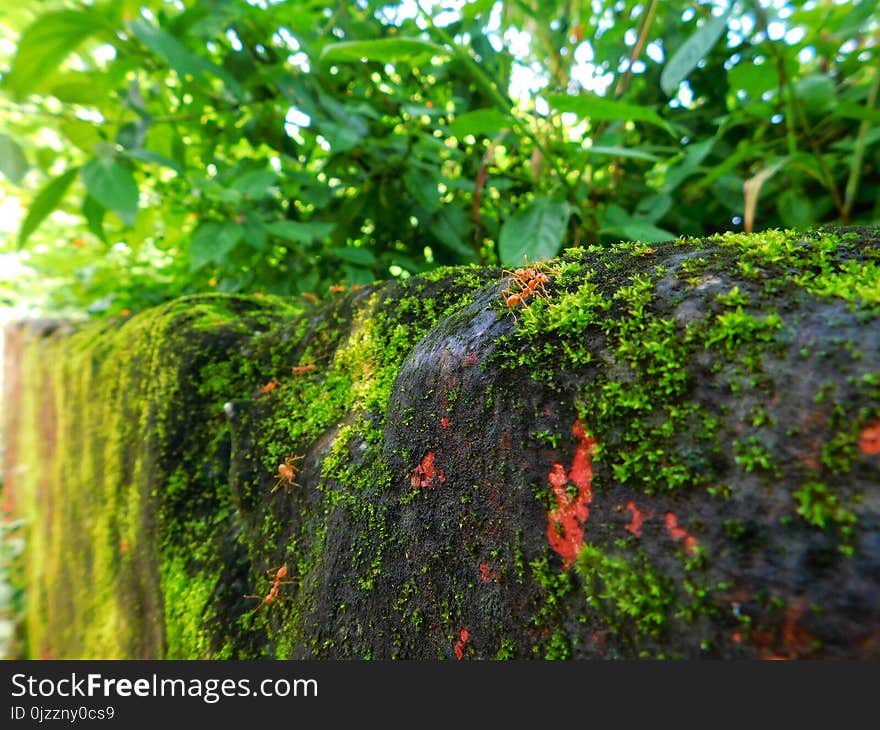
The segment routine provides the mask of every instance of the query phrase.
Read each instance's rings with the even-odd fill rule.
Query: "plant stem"
[[[867,120],[862,120],[858,132],[845,191],[845,198],[842,216],[844,223],[849,223],[859,184],[866,145],[866,136],[871,123]],[[873,72],[873,79],[866,102],[866,107],[869,111],[874,108],[880,88],[880,73],[875,66]]]

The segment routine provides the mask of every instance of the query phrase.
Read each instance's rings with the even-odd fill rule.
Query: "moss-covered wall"
[[[29,520],[26,557],[27,647],[33,657],[357,658],[783,657],[880,655],[880,243],[877,231],[852,229],[800,235],[782,231],[600,249],[575,249],[537,267],[542,284],[520,303],[521,287],[495,270],[462,267],[369,287],[305,306],[267,297],[193,296],[123,320],[52,333],[32,328],[24,351],[7,481],[18,511]]]

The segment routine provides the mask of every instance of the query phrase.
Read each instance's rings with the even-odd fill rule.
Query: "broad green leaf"
[[[586,94],[578,96],[558,95],[550,95],[547,99],[549,104],[561,112],[571,112],[582,118],[586,118],[592,121],[604,120],[609,121],[640,121],[658,126],[674,135],[670,126],[657,112],[650,108],[607,99],[591,94]]]
[[[169,33],[143,20],[134,20],[129,26],[133,34],[141,43],[163,59],[181,76],[189,74],[195,78],[199,78],[204,74],[212,74],[222,79],[230,90],[237,93],[241,91],[240,84],[221,67],[187,49],[179,40]]]
[[[95,145],[104,141],[100,135],[95,124],[80,119],[67,117],[59,121],[59,128],[62,133],[68,139],[78,148],[91,156],[95,153]]]
[[[658,227],[648,222],[634,220],[623,225],[618,225],[600,229],[600,233],[611,236],[616,236],[623,240],[644,242],[647,243],[673,240],[676,236],[672,233],[664,229]]]
[[[869,122],[873,124],[880,124],[880,109],[872,108],[849,102],[841,102],[834,107],[833,112],[836,116],[860,120]]]
[[[444,205],[436,212],[428,226],[430,232],[444,248],[458,255],[465,261],[472,261],[476,259],[476,254],[470,238],[470,227],[468,218],[462,209]]]
[[[676,189],[683,181],[696,172],[713,147],[716,141],[715,137],[711,137],[702,141],[689,144],[685,149],[683,159],[676,164],[670,166],[666,172],[663,187],[664,193],[669,193]]]
[[[89,106],[100,106],[107,103],[111,91],[103,84],[98,82],[94,73],[71,71],[56,73],[49,88],[48,93],[63,102],[71,104],[79,104]]]
[[[245,213],[245,218],[243,224],[243,234],[245,243],[259,250],[266,250],[268,244],[266,227],[264,221],[254,211],[250,210]]]
[[[268,170],[255,170],[238,176],[231,187],[239,192],[243,195],[255,199],[259,199],[264,198],[270,195],[278,180],[278,176],[274,171]]]
[[[459,138],[467,135],[494,134],[506,128],[510,128],[512,123],[510,118],[498,110],[491,109],[480,109],[464,113],[455,117],[449,128],[451,134]]]
[[[561,247],[571,212],[570,204],[542,196],[534,200],[523,210],[506,221],[501,229],[499,239],[499,257],[503,265],[522,265],[525,260],[534,261],[551,258],[557,254]]]
[[[646,197],[639,201],[635,211],[635,215],[640,221],[644,221],[650,223],[655,223],[665,215],[672,205],[672,197],[666,194],[654,194]]]
[[[104,206],[97,202],[93,197],[86,195],[82,208],[83,215],[86,220],[88,229],[97,237],[101,240],[106,242],[106,235],[103,226],[103,221],[106,210]]]
[[[815,221],[812,201],[794,189],[789,189],[782,192],[777,199],[777,206],[780,217],[786,226],[792,228],[801,228]]]
[[[129,158],[170,168],[182,176],[185,174],[183,168],[175,161],[157,152],[147,149],[140,148],[127,150],[122,153]]]
[[[79,168],[75,167],[68,170],[59,176],[51,180],[45,185],[34,199],[20,228],[18,236],[19,247],[23,246],[26,241],[43,220],[56,208],[71,184],[79,172]]]
[[[615,157],[639,159],[650,161],[657,161],[662,159],[656,155],[634,148],[630,148],[611,146],[592,145],[584,150],[588,155],[611,156]]]
[[[436,56],[448,56],[449,52],[443,47],[433,43],[417,39],[407,38],[385,38],[374,40],[337,42],[328,44],[321,50],[320,59],[329,63],[348,62],[357,62],[363,59],[384,63],[392,63],[404,61],[414,65]]]
[[[815,74],[797,79],[793,84],[794,95],[809,109],[818,111],[832,108],[835,103],[835,85],[831,78],[822,74]]]
[[[295,243],[308,244],[318,239],[324,238],[331,233],[334,227],[333,223],[314,222],[276,221],[268,224],[266,228],[270,235]]]
[[[726,76],[729,89],[734,92],[740,90],[744,91],[751,99],[756,100],[760,98],[762,94],[778,87],[778,76],[775,66],[769,62],[758,65],[750,61],[741,61],[728,71]]]
[[[402,178],[406,187],[416,201],[429,211],[433,212],[441,206],[437,180],[434,176],[434,172],[429,170],[409,168]]]
[[[216,222],[211,221],[200,225],[193,235],[190,247],[190,265],[192,270],[200,269],[209,263],[213,263],[222,265],[228,255],[244,235],[242,226],[232,221]]]
[[[91,8],[82,10],[63,10],[46,13],[38,17],[21,35],[11,69],[4,79],[4,85],[18,99],[35,90],[41,83],[48,79],[66,57],[73,52],[88,38],[104,27],[104,20],[99,12]]]
[[[472,0],[464,5],[461,10],[463,17],[469,20],[472,20],[480,15],[490,12],[495,4],[496,0]]]
[[[86,164],[82,169],[82,177],[89,194],[106,208],[117,213],[126,225],[134,225],[138,206],[138,189],[134,178],[129,170],[114,159],[96,158]]]
[[[0,171],[13,183],[18,184],[24,176],[28,168],[28,164],[24,154],[17,142],[7,135],[0,133]]]
[[[677,92],[679,85],[696,67],[700,60],[705,58],[718,41],[727,27],[728,12],[723,15],[711,18],[695,31],[676,51],[669,59],[661,72],[660,83],[662,90],[670,97],[674,96]]]
[[[369,250],[359,247],[347,246],[345,247],[333,249],[332,253],[341,260],[365,268],[370,267],[376,264],[377,260],[374,254]]]

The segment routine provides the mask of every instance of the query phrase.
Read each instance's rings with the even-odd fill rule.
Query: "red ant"
[[[266,571],[272,583],[270,590],[266,596],[252,595],[245,595],[244,598],[257,598],[261,602],[255,607],[254,612],[263,606],[270,606],[278,597],[281,585],[294,584],[298,581],[289,580],[291,581],[284,580],[288,574],[288,566],[285,564],[277,568],[272,568]]]
[[[518,268],[513,272],[502,270],[502,276],[512,277],[507,289],[502,292],[502,297],[508,307],[512,309],[521,303],[525,303],[529,297],[536,295],[543,297],[547,295],[545,284],[549,282],[548,276],[533,266],[527,265],[523,268]],[[518,292],[512,289],[513,283],[518,287]]]
[[[314,364],[306,364],[308,365],[294,366],[292,368],[292,372],[294,375],[298,375],[315,371],[317,366]]]
[[[266,394],[270,392],[275,388],[280,385],[279,381],[273,378],[273,379],[260,388],[262,394]]]
[[[302,455],[290,455],[283,463],[278,465],[278,476],[275,484],[270,493],[277,491],[283,484],[289,493],[291,486],[302,486],[295,482],[295,476],[302,470],[293,463],[305,457]]]

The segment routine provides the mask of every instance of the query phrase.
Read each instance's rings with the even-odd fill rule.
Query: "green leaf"
[[[336,42],[328,44],[321,50],[320,59],[329,63],[346,62],[358,62],[363,59],[384,63],[392,63],[404,61],[414,65],[437,56],[447,57],[449,53],[445,48],[433,43],[413,38],[385,38],[373,40]]]
[[[155,164],[172,169],[182,176],[185,174],[184,169],[175,161],[157,152],[151,150],[140,148],[125,150],[123,153],[126,157],[144,162]]]
[[[441,206],[437,180],[431,170],[410,168],[404,173],[403,180],[406,187],[416,201],[429,211],[433,212]]]
[[[673,240],[676,236],[667,230],[657,227],[650,223],[634,220],[626,224],[612,226],[600,229],[600,233],[611,236],[617,236],[624,240],[644,242],[647,243]]]
[[[259,199],[267,197],[271,194],[273,186],[277,183],[278,177],[274,171],[268,170],[256,170],[244,174],[238,177],[231,187],[239,192],[243,195],[255,199]]]
[[[795,95],[804,105],[809,110],[817,111],[834,108],[835,103],[835,85],[831,78],[822,74],[815,74],[797,79],[793,84],[793,90]]]
[[[11,69],[2,82],[18,100],[33,91],[43,82],[49,78],[65,58],[74,51],[90,36],[105,27],[100,13],[93,8],[82,10],[64,10],[46,13],[38,17],[21,35]]]
[[[145,46],[163,59],[181,76],[188,74],[197,79],[206,74],[211,74],[221,78],[229,89],[237,93],[241,92],[240,84],[221,67],[187,49],[177,38],[158,27],[140,19],[132,22],[129,26],[133,35]]]
[[[346,262],[365,268],[371,267],[377,263],[375,255],[369,250],[359,247],[347,246],[345,247],[333,249],[332,253],[338,258]]]
[[[242,226],[232,221],[216,222],[211,221],[200,225],[193,235],[190,247],[190,264],[192,270],[197,270],[209,263],[224,264],[228,255],[240,240],[243,234]]]
[[[880,109],[872,108],[849,102],[841,102],[834,107],[833,111],[836,116],[864,121],[880,125]]]
[[[102,83],[96,83],[96,77],[94,73],[71,71],[59,71],[53,77],[47,93],[63,102],[71,104],[79,104],[87,106],[101,106],[107,102],[110,91]]]
[[[334,223],[312,222],[277,221],[265,226],[270,235],[295,243],[308,244],[317,239],[324,238],[332,232],[335,227]]]
[[[21,181],[28,169],[28,164],[24,154],[17,142],[7,135],[0,133],[0,171],[12,182],[17,184]]]
[[[59,123],[59,128],[62,133],[68,139],[78,148],[91,156],[95,153],[95,144],[99,143],[103,141],[95,124],[75,118],[63,118]]]
[[[496,109],[489,109],[480,109],[464,113],[455,117],[449,128],[451,134],[459,138],[468,135],[490,135],[512,126],[511,118]]]
[[[728,88],[733,92],[741,90],[746,92],[749,97],[754,100],[760,99],[761,95],[767,91],[774,90],[778,87],[778,76],[775,67],[769,62],[758,65],[750,61],[740,61],[740,62],[728,71],[727,76]]]
[[[586,118],[592,121],[604,120],[611,121],[639,121],[659,126],[674,136],[674,133],[668,123],[652,108],[629,104],[604,98],[591,94],[585,94],[579,96],[557,95],[550,95],[547,99],[549,104],[561,112],[571,112],[582,118]]]
[[[71,184],[79,172],[79,168],[75,167],[68,170],[59,176],[49,181],[41,190],[34,199],[20,228],[18,236],[19,247],[23,246],[26,241],[43,220],[56,208]]]
[[[126,225],[133,225],[136,217],[138,205],[138,189],[135,181],[130,171],[112,158],[95,158],[86,164],[82,169],[82,177],[89,194],[106,208],[117,213]]]
[[[675,95],[681,82],[690,74],[701,60],[705,58],[718,41],[727,27],[728,12],[720,16],[711,18],[695,31],[676,51],[664,66],[660,79],[661,88],[670,97]]]
[[[691,175],[697,171],[717,141],[713,136],[699,142],[693,142],[685,148],[683,159],[676,164],[670,165],[666,172],[663,187],[663,192],[668,193],[675,189]]]
[[[571,212],[571,207],[567,202],[541,197],[534,200],[523,210],[506,221],[501,229],[499,239],[499,257],[503,265],[522,265],[527,257],[531,262],[554,257],[560,249]]]
[[[650,161],[659,161],[661,158],[654,154],[637,149],[614,146],[610,146],[592,145],[584,150],[588,155],[611,156],[615,157],[639,159]]]
[[[635,211],[635,216],[642,221],[650,223],[655,223],[665,215],[672,205],[672,197],[666,194],[654,194],[643,198],[638,204]]]
[[[430,232],[443,247],[452,252],[457,254],[465,261],[472,261],[476,259],[476,254],[468,238],[469,230],[469,221],[465,213],[462,209],[444,205],[435,213],[428,227]]]
[[[250,210],[245,213],[245,218],[243,224],[243,232],[245,243],[259,250],[266,250],[268,245],[266,226],[263,220],[253,211]]]
[[[815,219],[812,201],[794,189],[787,189],[778,196],[777,201],[778,212],[784,224],[791,228],[799,228],[813,223]]]
[[[99,203],[91,196],[87,195],[83,203],[82,210],[83,215],[86,220],[88,229],[97,237],[106,243],[106,235],[103,226],[103,221],[106,210],[104,206]]]

